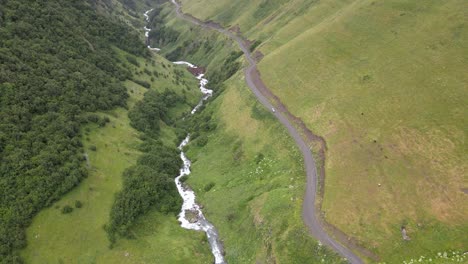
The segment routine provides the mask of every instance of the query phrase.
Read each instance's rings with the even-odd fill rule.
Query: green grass
[[[313,238],[308,234],[303,224],[301,215],[305,178],[301,155],[285,131],[262,106],[258,104],[251,93],[245,85],[241,75],[236,75],[228,84],[226,91],[206,108],[202,114],[212,113],[218,124],[216,131],[208,134],[208,144],[202,148],[198,147],[195,139],[188,149],[188,156],[193,160],[192,172],[187,181],[197,194],[198,200],[204,207],[203,211],[207,217],[219,230],[220,236],[224,243],[227,262],[233,263],[321,263],[322,258],[328,263],[340,263],[340,259],[317,245]],[[204,188],[209,184],[214,186],[208,191]],[[265,157],[261,160],[256,158],[260,153]]]
[[[134,79],[147,82],[151,84],[151,88],[160,92],[162,92],[166,89],[170,89],[181,95],[186,95],[186,100],[190,106],[195,106],[198,102],[200,94],[198,87],[198,80],[192,76],[189,72],[185,70],[185,67],[174,65],[158,54],[154,53],[150,60],[139,57],[135,57],[121,50],[116,49],[120,59],[123,63],[123,66],[131,70]],[[130,88],[129,93],[138,92],[133,90],[136,87],[142,87],[133,81],[126,81],[126,85]],[[140,66],[135,66],[127,61],[126,56],[131,56],[135,58],[139,65]],[[176,68],[179,73],[179,82],[177,81]],[[154,74],[158,72],[158,77]]]
[[[226,27],[238,27],[244,35],[251,39],[270,40],[273,34],[277,33],[278,29],[295,22],[295,18],[305,18],[306,25],[309,26],[318,21],[317,17],[321,17],[340,6],[349,1],[327,1],[305,0],[240,0],[236,1],[224,0],[181,0],[184,12],[195,14],[196,17],[205,20],[213,20],[220,23]],[[305,12],[311,8],[321,9],[313,16],[304,16]],[[297,29],[289,27],[286,34],[296,35],[300,33]]]
[[[111,121],[103,129],[95,125],[89,125],[83,129],[84,149],[88,153],[91,167],[89,177],[51,207],[41,211],[34,219],[27,231],[28,246],[20,253],[27,263],[211,263],[212,257],[203,233],[181,229],[175,215],[165,215],[155,212],[150,212],[139,220],[132,230],[136,238],[131,240],[120,239],[113,249],[109,248],[109,242],[104,227],[108,220],[115,193],[120,190],[123,171],[135,163],[140,153],[135,149],[140,144],[139,133],[129,125],[128,113],[126,109],[121,108],[99,115],[109,117]],[[153,82],[153,88],[158,89],[170,88],[182,94],[185,89],[190,102],[197,103],[200,96],[196,80],[192,76],[184,74],[183,80],[187,83],[177,85],[168,80],[174,76],[174,69],[169,65],[165,70],[160,63],[170,64],[159,56],[154,57],[158,63],[155,67],[147,66],[141,61],[141,67],[156,68],[168,76],[168,78],[162,78]],[[146,89],[128,80],[126,84],[131,96],[128,103],[130,107],[137,101],[141,99]],[[162,139],[168,144],[175,144],[175,135],[170,127],[162,125]],[[75,208],[71,214],[62,214],[61,209],[66,205],[74,206],[76,200],[83,202],[83,208]],[[187,105],[180,105],[181,112],[191,108]],[[96,146],[96,151],[89,150],[89,146]],[[145,79],[150,77],[142,75]]]
[[[184,11],[203,19],[213,19],[227,25],[238,25],[249,38],[263,40],[260,50],[266,55],[259,66],[264,80],[290,109],[292,113],[302,118],[313,131],[325,137],[328,146],[326,168],[325,198],[323,205],[328,221],[359,240],[360,243],[390,263],[399,262],[423,255],[432,255],[445,250],[466,249],[468,226],[466,195],[461,190],[466,187],[467,151],[465,140],[468,132],[466,97],[468,56],[467,1],[428,1],[423,4],[416,1],[399,0],[385,1],[358,0],[354,1],[288,1],[281,9],[257,11],[262,1],[183,0]],[[401,240],[400,226],[407,222],[412,241],[405,243]],[[268,14],[267,18],[253,16],[257,12]]]
[[[456,17],[462,17],[455,2],[444,4],[437,2],[426,3],[424,8],[409,4],[404,7],[398,6],[396,1],[371,5],[365,1],[345,7],[333,21],[308,31],[276,49],[259,65],[265,80],[278,96],[315,131],[326,138],[328,145],[324,207],[328,220],[346,232],[358,238],[362,244],[390,262],[400,261],[408,257],[423,255],[444,250],[465,248],[468,242],[463,234],[467,232],[466,198],[460,189],[464,186],[462,172],[467,165],[463,139],[468,131],[462,116],[467,114],[463,101],[464,87],[468,81],[462,70],[467,64],[458,58],[466,53],[466,43],[445,29],[456,28],[459,21],[445,19],[446,13]],[[410,243],[402,243],[399,227],[407,220],[413,237]]]

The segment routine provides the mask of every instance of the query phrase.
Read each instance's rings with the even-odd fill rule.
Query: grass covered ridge
[[[225,91],[200,114],[199,120],[210,120],[218,125],[213,132],[203,133],[189,145],[187,154],[192,161],[192,172],[187,181],[197,194],[197,198],[204,207],[204,214],[218,229],[226,251],[226,260],[230,263],[323,263],[342,263],[341,259],[317,243],[308,233],[303,224],[301,216],[304,187],[304,173],[301,155],[286,132],[263,106],[258,103],[245,85],[240,73],[227,82]],[[206,145],[198,143],[205,135],[208,139]]]
[[[468,39],[466,1],[429,1],[422,3],[404,0],[380,1],[363,0],[347,1],[275,1],[262,7],[267,16],[256,16],[265,1],[232,1],[195,0],[182,2],[184,11],[203,19],[213,19],[227,26],[238,25],[248,38],[262,40],[260,49],[265,56],[259,66],[264,80],[289,108],[293,114],[301,117],[310,129],[327,140],[326,183],[323,209],[328,221],[359,240],[362,245],[379,255],[383,261],[396,262],[422,255],[434,255],[444,250],[467,248],[468,240],[464,235],[467,231],[466,177],[467,163],[466,139],[468,130],[466,100]],[[400,229],[405,224],[412,240],[407,242],[402,241]],[[279,4],[281,8],[266,9]]]

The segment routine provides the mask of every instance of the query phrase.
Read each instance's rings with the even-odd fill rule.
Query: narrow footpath
[[[299,132],[287,116],[292,116],[284,106],[280,105],[275,108],[267,97],[267,95],[274,95],[263,82],[257,67],[257,62],[250,52],[248,44],[240,37],[216,23],[210,22],[204,22],[192,16],[182,12],[180,3],[175,0],[171,0],[176,9],[177,16],[187,21],[202,27],[215,30],[227,36],[237,43],[240,48],[243,52],[249,65],[244,70],[246,82],[256,97],[258,101],[262,103],[286,128],[291,137],[292,137],[301,151],[304,159],[306,173],[307,177],[306,190],[304,198],[302,217],[312,236],[313,236],[323,244],[328,246],[348,260],[351,264],[360,264],[364,262],[358,256],[328,235],[318,218],[318,213],[315,206],[317,191],[317,183],[318,181],[316,164],[308,145]]]

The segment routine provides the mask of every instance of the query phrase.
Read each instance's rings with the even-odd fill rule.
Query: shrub
[[[365,82],[367,82],[371,80],[372,79],[371,75],[365,75],[362,77],[362,81]]]
[[[97,151],[97,147],[94,145],[92,145],[88,148],[92,151]]]
[[[175,147],[165,147],[161,141],[148,140],[139,147],[143,154],[139,158],[136,165],[126,169],[123,174],[123,185],[121,190],[116,196],[110,214],[110,221],[107,225],[106,231],[108,232],[111,243],[118,237],[132,238],[132,234],[129,230],[136,219],[151,208],[163,213],[174,213],[178,212],[181,204],[181,200],[173,181],[174,177],[178,173],[182,162],[178,156],[179,152]]]
[[[258,153],[255,158],[255,163],[258,164],[264,159],[264,155],[262,153]]]
[[[227,214],[226,219],[228,222],[233,222],[236,218],[236,214],[234,212],[230,212],[232,213]]]
[[[62,214],[68,214],[72,212],[73,210],[73,208],[71,206],[67,205],[65,205],[62,209]]]
[[[201,147],[205,146],[206,145],[208,141],[208,137],[206,135],[203,135],[199,136],[199,137],[197,141],[197,145]]]
[[[151,84],[145,81],[134,79],[136,80],[132,80],[136,83],[142,86],[147,89],[150,89],[151,88]]]
[[[250,49],[249,47],[250,52],[253,52],[261,43],[261,41],[257,40],[255,40],[255,42],[251,44]]]
[[[204,186],[204,191],[207,192],[211,190],[215,185],[215,183],[213,182],[211,182],[207,184]]]
[[[98,125],[101,127],[104,127],[105,126],[107,122],[103,119],[101,119],[98,121]]]
[[[127,61],[132,64],[138,67],[141,65],[139,64],[135,57],[129,55],[127,56],[126,57]]]
[[[98,123],[100,120],[99,116],[96,114],[89,114],[87,117],[88,121],[94,123]]]
[[[189,179],[187,178],[189,177],[185,176],[180,178],[180,182],[183,183],[187,181]]]
[[[75,208],[82,208],[83,205],[81,201],[77,200],[75,202]]]

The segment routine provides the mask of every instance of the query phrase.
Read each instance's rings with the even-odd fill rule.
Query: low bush
[[[75,202],[75,208],[82,208],[83,205],[81,201],[77,200]]]
[[[67,205],[65,205],[62,209],[62,214],[68,214],[72,212],[73,210],[73,208],[71,206]]]
[[[211,190],[215,185],[215,183],[213,182],[211,182],[207,184],[204,186],[204,191],[207,192]]]

